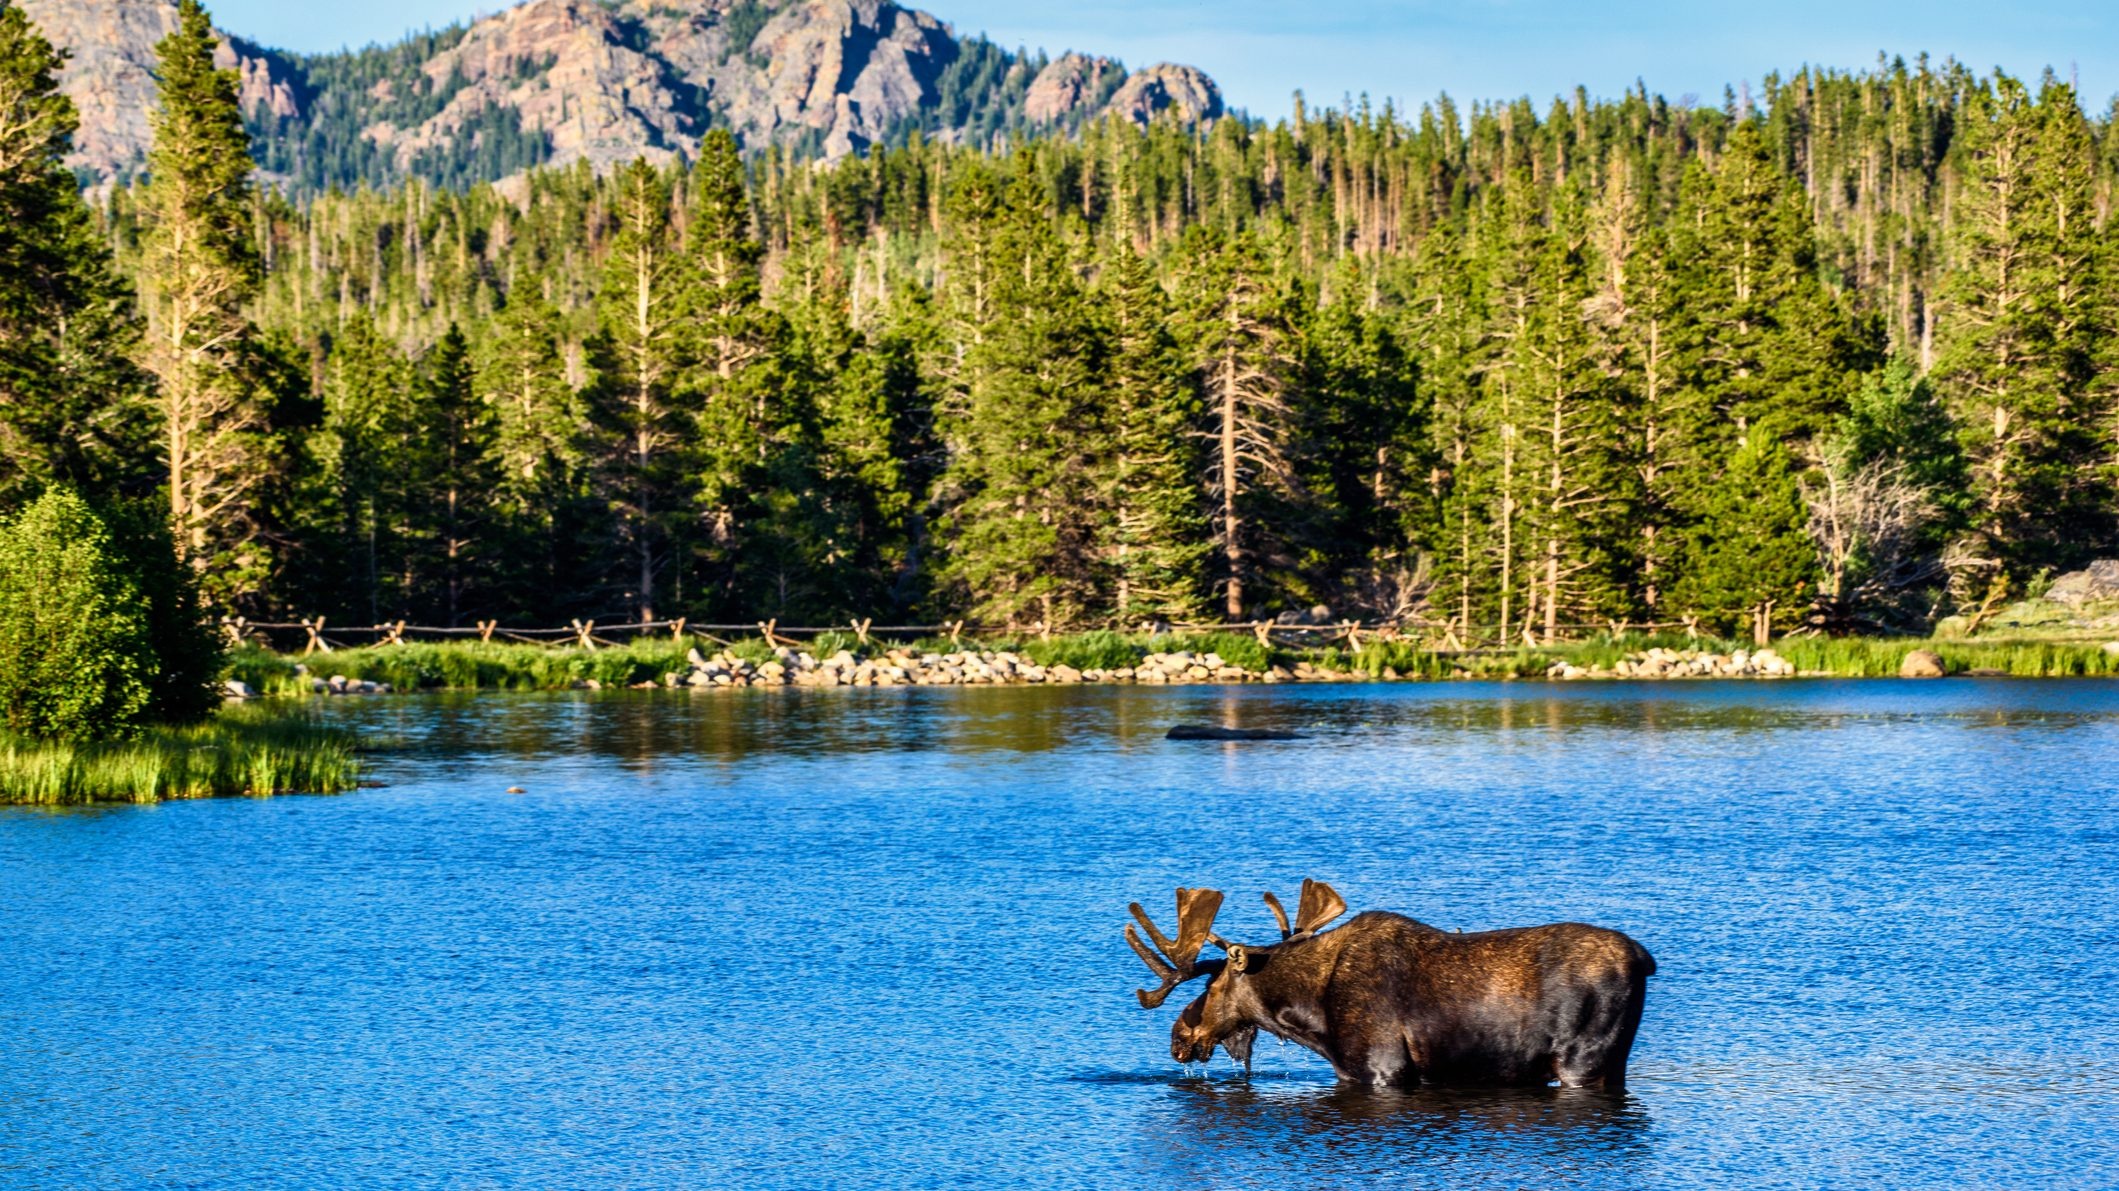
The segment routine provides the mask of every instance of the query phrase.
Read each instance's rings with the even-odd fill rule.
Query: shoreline
[[[1422,651],[1402,642],[1381,642],[1359,650],[1263,648],[1247,637],[1166,641],[1089,633],[1078,637],[955,649],[939,643],[860,646],[849,637],[808,648],[751,640],[725,645],[660,640],[595,650],[527,645],[417,644],[377,646],[299,657],[251,649],[238,652],[230,668],[228,694],[235,699],[371,696],[420,691],[666,689],[705,691],[767,687],[830,687],[1088,685],[1250,685],[1533,680],[1571,682],[1983,677],[2119,677],[2119,643],[1792,638],[1758,649],[1725,643],[1619,639],[1479,652]]]

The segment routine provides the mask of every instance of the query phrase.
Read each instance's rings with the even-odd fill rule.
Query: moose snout
[[[1212,1058],[1213,1042],[1190,1031],[1181,1022],[1172,1028],[1171,1041],[1171,1053],[1174,1060],[1180,1063],[1199,1063],[1208,1061]]]

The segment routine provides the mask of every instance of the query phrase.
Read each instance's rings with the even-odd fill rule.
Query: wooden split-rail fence
[[[876,625],[870,617],[828,627],[782,626],[776,618],[744,624],[701,623],[682,618],[653,621],[575,619],[565,628],[505,628],[495,620],[480,620],[467,627],[414,626],[403,620],[372,625],[334,625],[319,615],[288,622],[252,621],[242,617],[222,617],[221,626],[231,644],[260,643],[270,648],[295,647],[304,655],[358,646],[393,646],[423,641],[498,641],[595,650],[666,633],[677,643],[696,641],[726,647],[737,637],[760,636],[769,646],[794,645],[829,634],[848,634],[863,648],[878,639],[898,641],[947,637],[956,650],[968,640],[1054,636],[1054,630],[1044,625],[976,625],[963,620],[931,625]],[[1588,633],[1607,632],[1614,637],[1630,632],[1685,631],[1690,638],[1700,636],[1697,616],[1669,622],[1622,622],[1557,626],[1553,638],[1543,638],[1530,626],[1521,626],[1520,638],[1510,638],[1510,629],[1411,619],[1389,622],[1340,621],[1325,623],[1261,621],[1142,626],[1157,633],[1249,633],[1263,645],[1340,645],[1355,651],[1369,644],[1403,642],[1430,653],[1454,655],[1490,654],[1553,645]]]

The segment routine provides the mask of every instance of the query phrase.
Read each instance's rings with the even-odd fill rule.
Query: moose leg
[[[1636,981],[1630,989],[1585,991],[1576,1016],[1576,1029],[1557,1047],[1554,1062],[1555,1074],[1562,1086],[1615,1089],[1624,1086],[1627,1063],[1644,1006],[1645,984]]]
[[[1397,1031],[1385,1032],[1378,1030],[1363,1032],[1354,1037],[1340,1039],[1341,1058],[1335,1062],[1335,1069],[1341,1080],[1376,1087],[1415,1087],[1421,1083],[1420,1069],[1410,1039]]]

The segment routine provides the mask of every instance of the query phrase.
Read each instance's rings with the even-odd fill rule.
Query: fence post
[[[400,645],[404,644],[402,637],[407,623],[403,620],[399,620],[393,625],[381,626],[389,630],[381,644],[390,645]]]
[[[592,638],[595,625],[593,620],[585,622],[577,618],[572,620],[572,625],[577,635],[577,645],[586,650],[593,651],[596,647]]]
[[[308,637],[304,650],[304,657],[319,651],[326,653],[331,652],[331,648],[320,636],[325,623],[325,617],[319,616],[312,620],[304,619],[301,626],[307,631]]]
[[[1272,644],[1270,637],[1270,622],[1262,620],[1253,623],[1252,627],[1255,637],[1262,648],[1270,649]]]
[[[247,623],[246,618],[240,616],[232,617],[222,616],[219,621],[231,648],[239,647],[242,643],[245,627]]]
[[[482,644],[489,644],[497,625],[497,620],[481,620],[476,623],[480,634],[480,640]]]
[[[688,618],[680,617],[673,622],[672,629],[672,638],[674,642],[682,644],[684,637],[684,632]]]
[[[1689,613],[1680,615],[1689,640],[1697,640],[1699,636],[1698,625],[1698,616]]]
[[[961,619],[950,624],[949,633],[953,651],[961,652],[961,633],[965,623]]]
[[[868,635],[873,618],[855,619],[852,624],[859,646],[865,649],[869,643]]]
[[[778,643],[775,634],[777,623],[777,618],[763,622],[759,622],[758,626],[762,636],[768,648],[776,648]]]

